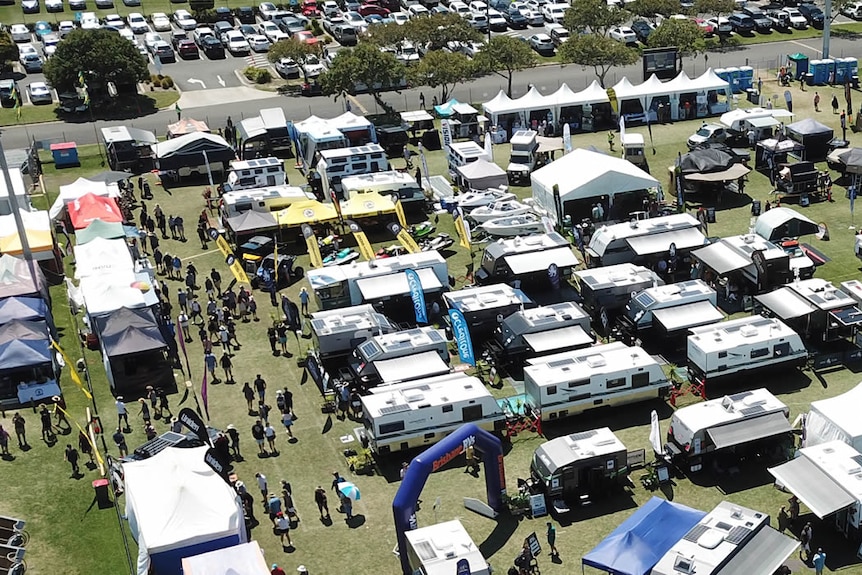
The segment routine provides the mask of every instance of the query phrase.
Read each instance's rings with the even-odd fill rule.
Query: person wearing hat
[[[241,459],[240,446],[240,436],[238,431],[233,424],[229,424],[226,428],[226,433],[230,441],[230,447],[231,453],[235,460],[239,461]]]
[[[289,534],[290,528],[290,524],[288,519],[283,512],[279,511],[276,517],[276,529],[281,541],[283,547],[293,547]],[[285,537],[287,540],[287,546],[284,545]]]
[[[286,572],[276,564],[272,564],[271,569],[271,575],[286,575]]]
[[[308,575],[308,571],[306,567],[304,565],[300,565],[297,569],[298,573],[300,573],[300,575]]]

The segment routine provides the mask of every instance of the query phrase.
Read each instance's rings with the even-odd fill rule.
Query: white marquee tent
[[[120,271],[133,271],[134,263],[126,243],[124,239],[111,239],[97,238],[83,245],[78,245],[74,247],[76,266],[75,279],[113,273]]]
[[[70,203],[89,193],[102,197],[109,197],[118,198],[120,195],[117,183],[113,183],[109,184],[101,181],[93,181],[78,177],[73,183],[59,187],[59,194],[49,210],[49,216],[54,219],[61,215],[66,204]]]
[[[514,100],[508,97],[502,90],[491,100],[483,104],[483,112],[490,120],[492,125],[497,125],[503,115],[516,115],[523,126],[530,111],[549,110],[555,120],[561,117],[561,113],[564,108],[610,102],[606,91],[594,80],[588,87],[576,93],[565,83],[554,93],[546,96],[542,95],[534,86],[523,96]]]
[[[257,541],[246,543],[182,559],[182,575],[270,575],[271,571],[268,567],[261,549]]]
[[[152,285],[149,275],[145,272],[135,273],[131,270],[119,270],[115,272],[103,275],[94,275],[81,278],[79,289],[88,314],[92,317],[108,314],[124,307],[131,309],[150,307],[158,303],[158,297]],[[150,288],[145,291],[141,289],[145,284]]]
[[[862,382],[852,389],[844,393],[831,398],[812,402],[805,424],[804,446],[807,447],[835,440],[839,440],[850,445],[858,451],[862,450],[862,420],[859,416],[859,406],[862,401]]]

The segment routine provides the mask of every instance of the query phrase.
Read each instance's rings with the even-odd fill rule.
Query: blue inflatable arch
[[[482,453],[488,503],[491,508],[499,512],[502,505],[502,497],[505,493],[505,475],[501,439],[471,423],[461,427],[441,441],[414,458],[408,468],[393,501],[393,510],[399,554],[404,575],[412,575],[408,559],[405,532],[418,527],[415,511],[416,503],[429,475],[440,469],[464,452],[468,446],[473,445]]]

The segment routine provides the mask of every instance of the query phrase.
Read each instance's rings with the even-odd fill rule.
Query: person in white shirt
[[[290,527],[289,521],[283,512],[278,512],[276,519],[276,529],[281,541],[283,547],[292,547],[292,542],[289,535]],[[287,538],[287,545],[283,544]]]
[[[127,408],[124,402],[122,396],[118,396],[115,403],[118,415],[118,427],[122,429],[128,429],[129,425]]]

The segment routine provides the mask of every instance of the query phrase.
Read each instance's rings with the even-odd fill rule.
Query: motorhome
[[[648,341],[666,348],[672,346],[680,336],[684,336],[690,328],[717,323],[725,318],[723,313],[715,307],[717,300],[716,292],[702,280],[691,280],[683,282],[648,288],[634,295],[626,306],[624,312],[617,319],[617,325],[624,339],[630,341]],[[660,334],[661,338],[647,338],[652,333]]]
[[[395,332],[399,329],[389,321],[384,315],[377,313],[371,305],[367,304],[333,310],[316,312],[312,314],[310,323],[311,327],[313,346],[323,360],[348,355],[359,345],[376,336]]]
[[[582,498],[591,499],[619,488],[628,483],[627,464],[627,448],[608,427],[598,429],[575,433],[555,438],[542,444],[535,450],[531,463],[531,475],[550,501],[560,500],[574,502],[580,502]]]
[[[537,132],[532,130],[518,130],[512,136],[510,140],[511,148],[510,158],[507,170],[508,179],[510,184],[515,185],[526,185],[529,181],[529,175],[535,167],[538,154],[538,149]]]
[[[524,371],[524,385],[527,405],[540,413],[543,421],[554,420],[573,416],[598,407],[622,405],[662,397],[667,393],[670,384],[659,363],[641,348],[628,346],[620,342],[607,344],[528,360]]]
[[[382,147],[377,144],[369,144],[361,146],[320,151],[320,159],[317,165],[317,170],[322,180],[325,198],[330,198],[330,190],[334,190],[338,199],[347,199],[342,193],[341,179],[346,176],[366,174],[389,170],[389,161]]]
[[[549,270],[555,270],[556,280],[561,284],[565,282],[579,262],[568,241],[556,232],[552,233],[506,239],[501,239],[488,245],[484,250],[481,264],[475,275],[476,282],[480,284],[489,284],[502,282],[510,283],[520,280],[531,287],[546,286],[553,282]]]
[[[735,503],[722,501],[696,524],[661,557],[651,571],[652,575],[705,575],[754,574],[769,575],[776,573],[798,546],[798,541],[770,527],[770,514],[743,507]]]
[[[770,109],[760,108],[740,108],[724,113],[720,118],[720,122],[726,127],[732,136],[739,137],[745,136],[749,130],[753,129],[760,130],[767,130],[771,133],[772,129],[778,127],[782,122],[786,121],[794,115],[787,110],[779,108]]]
[[[452,520],[407,531],[405,535],[407,542],[407,557],[413,573],[425,575],[451,575],[457,572],[458,565],[466,560],[470,575],[490,575],[491,569],[478,546],[473,541],[459,520]]]
[[[706,244],[706,238],[700,230],[701,224],[694,216],[685,213],[601,226],[592,236],[586,251],[587,267],[600,267],[623,263],[641,264],[664,258],[678,258],[676,269],[687,273],[686,261],[687,253]],[[671,255],[671,250],[677,253]]]
[[[727,378],[733,378],[740,382],[744,380],[755,381],[754,374],[759,371],[776,370],[782,368],[790,368],[804,364],[808,358],[808,352],[801,338],[794,330],[778,319],[755,315],[699,327],[692,328],[687,338],[687,364],[689,377],[692,382],[703,387],[717,385]],[[736,379],[743,372],[745,377]]]
[[[737,460],[748,453],[764,452],[769,448],[791,447],[792,441],[788,407],[767,390],[762,388],[701,402],[678,409],[673,414],[667,434],[666,452],[680,469],[693,473],[704,470],[705,458],[711,458],[731,450],[729,457]]]
[[[287,185],[288,181],[285,171],[283,159],[272,157],[249,160],[235,160],[230,162],[230,166],[224,186],[225,191],[243,190]]]
[[[496,365],[521,368],[523,359],[582,348],[592,345],[595,341],[591,332],[590,317],[579,305],[573,302],[563,302],[556,304],[518,311],[505,318],[486,345],[492,356]]]
[[[357,346],[349,362],[350,369],[354,375],[354,381],[367,388],[383,383],[394,383],[449,372],[449,358],[448,343],[444,331],[428,327],[420,327],[413,329],[378,335]],[[406,361],[392,361],[406,356]]]
[[[407,269],[414,269],[418,275],[423,289],[427,296],[441,293],[448,285],[448,270],[446,261],[436,250],[412,254],[407,254],[399,256],[307,271],[306,276],[314,293],[319,309],[326,310],[366,303],[379,302],[394,298],[405,297],[409,300],[409,290],[406,277],[403,272]]]
[[[231,218],[250,210],[267,213],[279,211],[288,207],[295,202],[310,200],[314,200],[314,194],[298,187],[283,185],[277,186],[226,192],[222,197],[221,213],[223,218]]]
[[[454,373],[445,375],[393,385],[374,388],[370,394],[362,397],[365,439],[373,451],[381,455],[417,447],[427,446],[440,441],[465,423],[473,423],[489,431],[501,431],[505,426],[505,416],[502,408],[481,380],[463,373]]]
[[[398,171],[386,171],[374,173],[342,177],[341,184],[344,197],[348,199],[365,192],[376,192],[383,195],[396,197],[401,202],[405,209],[415,208],[420,209],[424,207],[426,198],[422,188],[413,176],[407,173]]]
[[[618,310],[623,309],[631,298],[631,294],[636,293],[651,287],[664,285],[664,281],[653,271],[645,267],[628,263],[623,263],[609,266],[576,271],[572,274],[576,289],[582,299],[582,305],[590,313],[593,318],[601,319],[602,323],[608,323],[605,328],[609,327],[609,322]]]
[[[499,326],[502,319],[525,308],[535,307],[535,303],[531,300],[520,290],[505,284],[489,285],[462,289],[443,294],[443,301],[446,309],[456,309],[462,312],[472,335],[474,339],[479,336],[487,335]]]
[[[481,158],[486,160],[491,161],[487,156],[484,148],[472,141],[465,142],[451,143],[447,149],[447,156],[449,171],[454,172],[456,168],[475,161]]]

